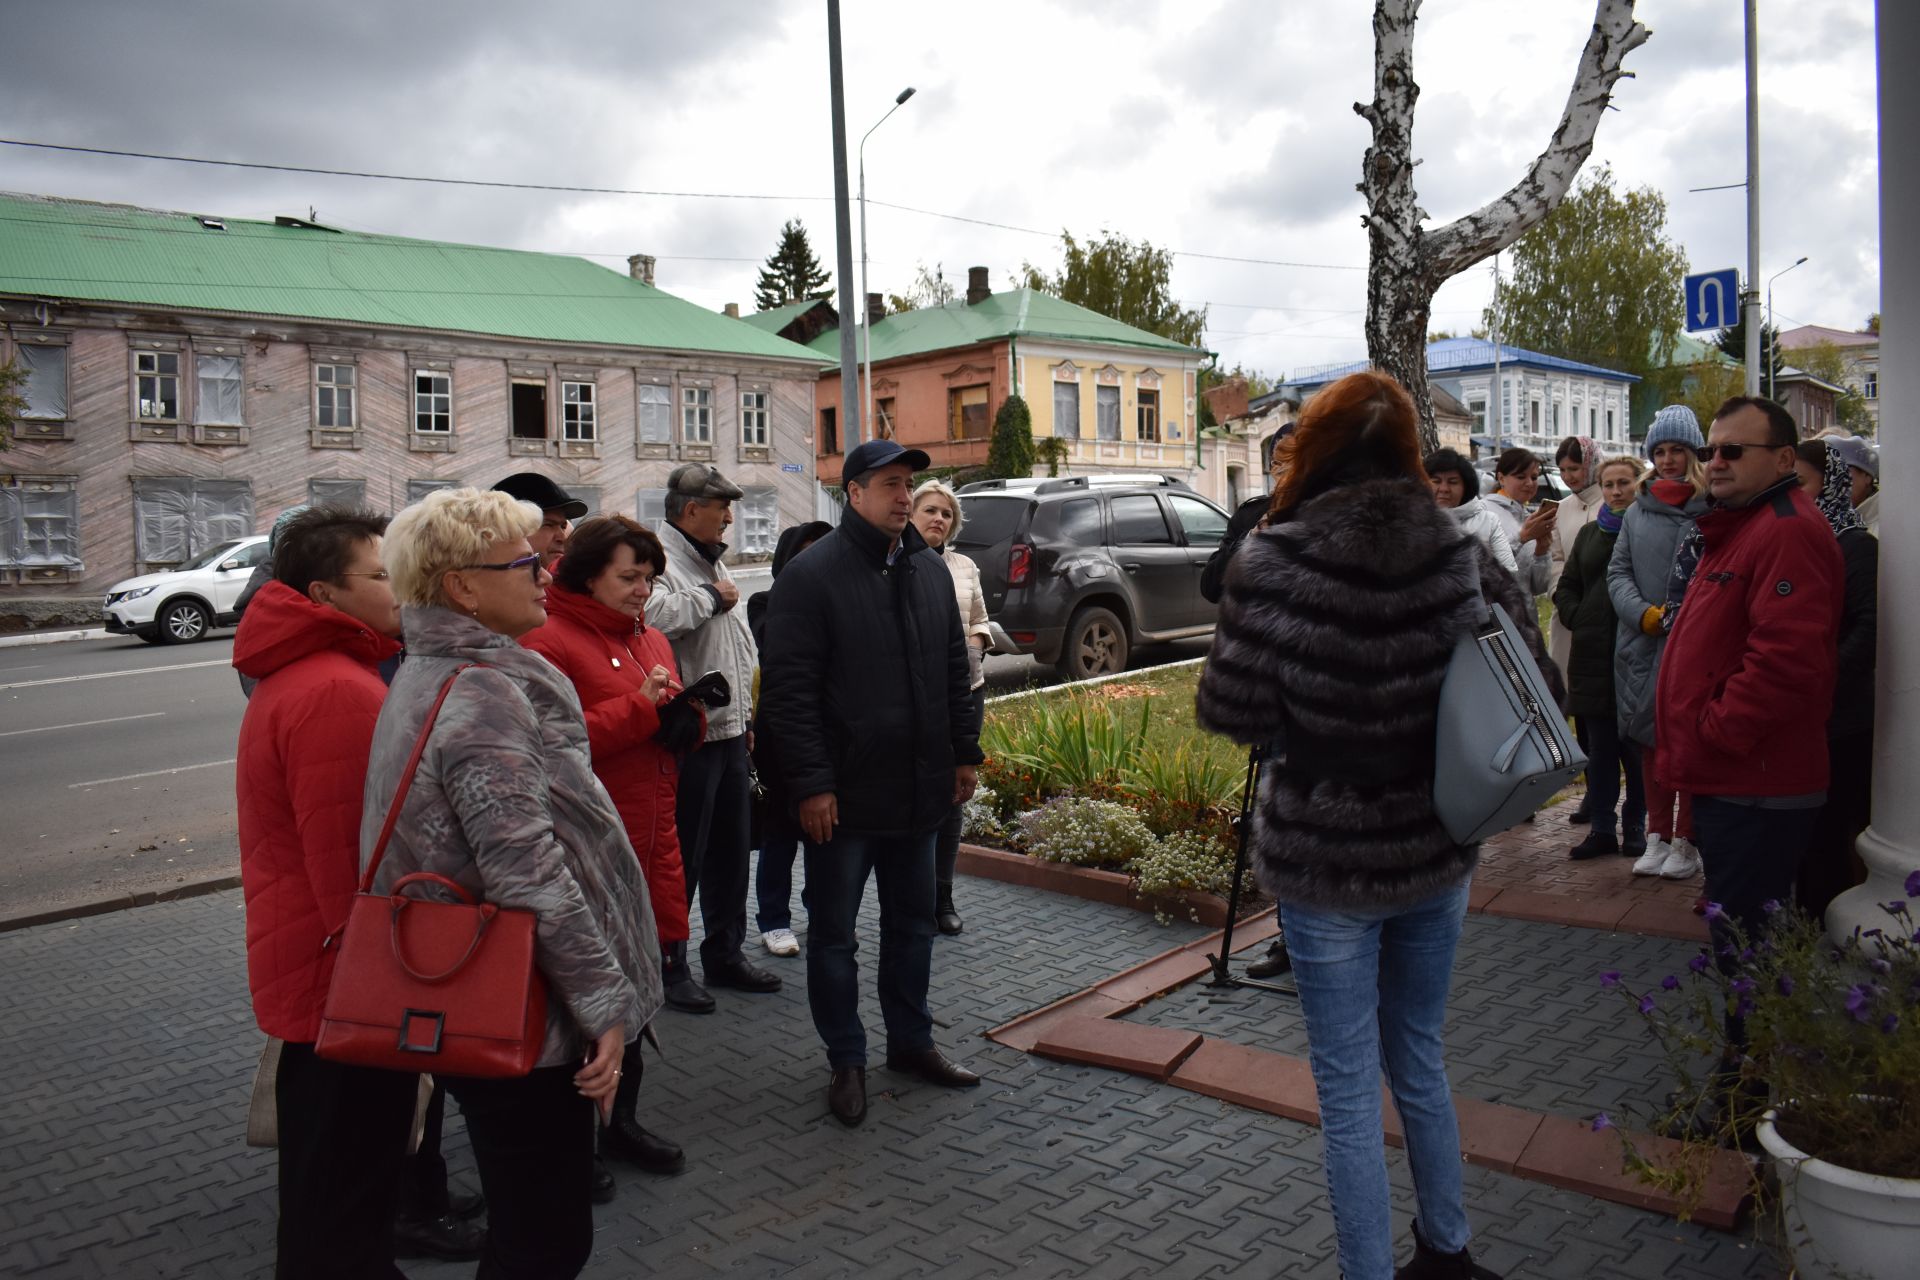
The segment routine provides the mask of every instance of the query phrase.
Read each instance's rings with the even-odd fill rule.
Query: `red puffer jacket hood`
[[[401,650],[399,641],[375,633],[364,623],[336,609],[316,603],[275,579],[262,585],[243,616],[234,643],[233,664],[240,673],[257,681],[317,652],[337,651],[372,668]]]
[[[249,981],[257,1023],[266,1033],[299,1043],[315,1040],[335,954],[325,941],[343,926],[357,885],[362,798],[375,724],[386,692],[376,666],[400,647],[346,614],[313,602],[279,582],[268,582],[246,610],[235,644],[235,667],[260,679],[243,716],[238,742],[236,780]]]

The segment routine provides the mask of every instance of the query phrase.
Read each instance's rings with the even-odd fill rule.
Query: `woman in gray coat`
[[[497,491],[438,490],[393,518],[385,549],[409,656],[393,682],[375,729],[361,827],[362,855],[370,854],[413,747],[442,684],[462,666],[442,706],[374,883],[382,894],[404,875],[425,870],[447,876],[480,899],[536,915],[536,961],[550,990],[545,1036],[535,1070],[519,1080],[445,1079],[464,1114],[490,1212],[490,1233],[478,1274],[490,1277],[572,1277],[592,1253],[591,1192],[595,1104],[605,1113],[617,1088],[626,1041],[653,1018],[662,1002],[657,939],[646,885],[617,810],[592,771],[581,705],[568,677],[515,639],[545,622],[547,574],[526,539],[541,523],[541,511]]]
[[[1702,865],[1691,843],[1692,828],[1689,797],[1658,787],[1654,779],[1655,697],[1659,664],[1667,636],[1660,623],[1669,602],[1669,582],[1676,552],[1697,517],[1707,509],[1703,468],[1694,451],[1704,443],[1696,417],[1685,406],[1669,406],[1658,411],[1643,446],[1653,468],[1633,505],[1627,509],[1608,569],[1608,591],[1618,620],[1615,656],[1615,692],[1622,734],[1641,746],[1648,813],[1647,851],[1633,864],[1632,873],[1684,880],[1698,874]]]

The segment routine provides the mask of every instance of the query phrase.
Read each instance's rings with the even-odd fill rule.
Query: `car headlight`
[[[127,591],[119,597],[122,602],[138,599],[150,594],[157,588],[153,586],[148,586]]]

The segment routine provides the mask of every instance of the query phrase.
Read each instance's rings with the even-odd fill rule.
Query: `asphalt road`
[[[0,908],[10,913],[48,910],[110,894],[158,890],[184,882],[238,872],[233,755],[245,702],[231,667],[232,632],[219,632],[212,641],[164,648],[118,637],[0,648]],[[986,669],[991,694],[1060,682],[1056,672],[1025,657],[990,657]],[[1202,656],[1208,642],[1189,641],[1140,650],[1130,665],[1137,668]],[[748,577],[742,586],[750,592],[761,585]]]

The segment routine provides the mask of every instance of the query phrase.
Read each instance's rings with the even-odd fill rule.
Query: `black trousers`
[[[539,1068],[520,1080],[482,1080],[448,1077],[445,1084],[462,1109],[488,1206],[488,1242],[475,1275],[477,1280],[565,1280],[578,1274],[591,1256],[593,1241],[591,1186],[595,1131],[595,1108],[572,1084],[577,1065]]]
[[[955,805],[938,830],[935,853],[936,882],[942,892],[951,893],[962,829],[964,805]],[[977,738],[983,723],[986,689],[983,685],[972,691],[972,729]]]
[[[447,1163],[442,1150],[446,1096],[445,1086],[436,1078],[425,1110],[421,1144],[417,1150],[406,1158],[400,1191],[400,1210],[403,1215],[416,1218],[429,1219],[445,1216],[450,1212]]]
[[[1829,739],[1830,779],[1827,802],[1820,814],[1808,853],[1801,866],[1797,885],[1801,907],[1816,919],[1821,919],[1834,897],[1865,880],[1865,866],[1855,849],[1855,842],[1870,823],[1872,790],[1872,735],[1871,731]]]
[[[1740,804],[1697,794],[1693,799],[1694,838],[1703,862],[1707,898],[1721,907],[1721,914],[1709,924],[1719,970],[1731,976],[1739,971],[1733,924],[1748,944],[1755,944],[1769,925],[1768,903],[1787,904],[1792,900],[1798,868],[1807,848],[1820,812],[1817,808],[1772,809]],[[1729,1043],[1739,1049],[1746,1045],[1745,1022],[1733,1007],[1724,1016]]]
[[[402,1280],[393,1260],[393,1229],[399,1181],[417,1087],[417,1075],[339,1064],[316,1057],[311,1044],[288,1042],[283,1047],[275,1089],[279,1123],[279,1214],[276,1267],[277,1280],[378,1277]]]
[[[744,734],[706,743],[688,757],[681,766],[676,812],[689,904],[698,896],[705,931],[700,948],[703,964],[724,962],[740,954],[746,931],[746,905],[750,879],[750,797],[749,758]]]

